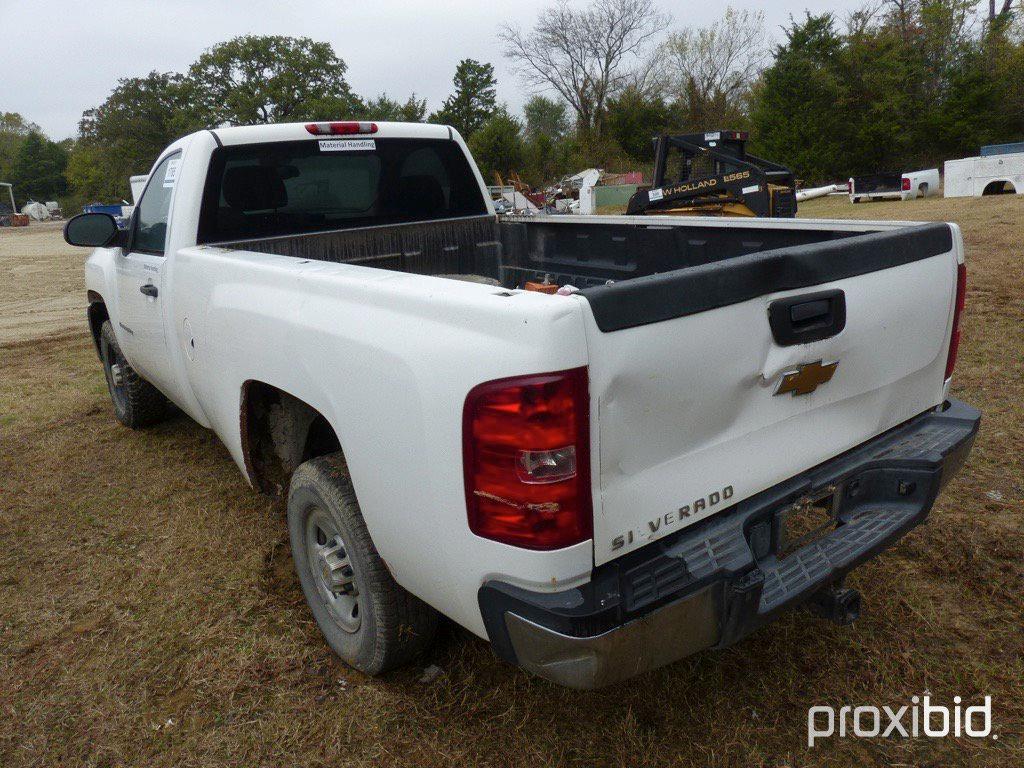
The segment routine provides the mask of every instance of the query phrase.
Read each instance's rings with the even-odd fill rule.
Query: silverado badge
[[[838,361],[823,365],[821,360],[802,365],[796,369],[785,373],[778,387],[774,393],[775,396],[790,393],[795,396],[808,394],[816,390],[818,386],[831,380],[838,365]]]

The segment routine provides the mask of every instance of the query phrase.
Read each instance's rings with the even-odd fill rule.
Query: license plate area
[[[803,498],[794,504],[778,512],[775,517],[776,556],[782,560],[811,543],[824,537],[836,527],[838,506],[835,488],[831,486],[819,494]]]

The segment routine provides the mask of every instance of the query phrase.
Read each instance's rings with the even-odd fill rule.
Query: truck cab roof
[[[301,122],[243,126],[234,126],[211,129],[218,142],[224,146],[311,139],[319,135],[307,130],[307,125],[322,125],[334,122],[340,123],[349,121]],[[376,129],[365,134],[365,138],[392,138],[451,139],[458,135],[454,129],[447,125],[400,122],[369,122]],[[333,138],[330,133],[318,136],[324,139]]]

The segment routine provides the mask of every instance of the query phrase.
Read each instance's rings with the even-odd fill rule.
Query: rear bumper
[[[971,449],[980,421],[980,411],[951,399],[939,410],[928,412],[848,452],[695,525],[595,569],[589,584],[559,593],[536,593],[499,581],[488,581],[479,590],[479,603],[490,640],[500,656],[554,682],[576,688],[597,688],[669,663],[706,648],[727,646],[828,586],[837,583],[854,567],[878,554],[925,520],[940,490],[961,465]],[[826,535],[779,559],[779,513],[821,494],[833,495],[836,526]]]

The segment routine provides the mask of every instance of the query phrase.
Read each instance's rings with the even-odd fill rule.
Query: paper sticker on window
[[[170,160],[167,165],[164,179],[163,180],[163,187],[170,188],[174,186],[177,178],[182,160],[179,156]]]
[[[376,147],[374,139],[361,139],[357,140],[341,139],[319,140],[319,148],[321,152],[336,151],[374,151]]]
[[[658,188],[659,189],[653,189],[648,192],[649,201],[658,201],[662,200],[664,195],[662,189]]]

